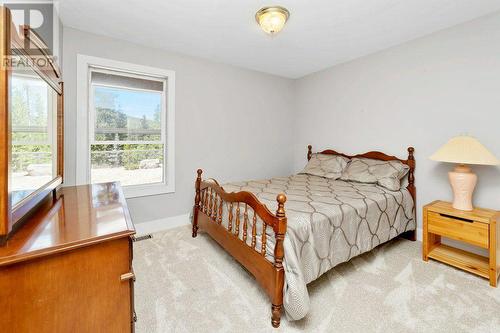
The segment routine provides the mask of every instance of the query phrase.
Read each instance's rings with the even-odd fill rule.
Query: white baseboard
[[[177,227],[185,225],[189,225],[191,223],[190,214],[185,214],[166,218],[139,223],[135,224],[136,233],[136,237],[145,235],[165,231]]]
[[[423,232],[422,228],[417,228],[417,241],[418,241],[422,242],[423,240]]]

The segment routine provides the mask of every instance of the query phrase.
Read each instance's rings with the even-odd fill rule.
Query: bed
[[[407,159],[402,159],[379,152],[369,152],[352,156],[329,150],[320,151],[321,156],[334,155],[350,160],[365,159],[384,161],[398,161],[407,168],[405,187],[390,190],[378,184],[370,184],[339,179],[332,179],[310,174],[300,174],[263,180],[229,183],[222,186],[214,179],[202,179],[202,170],[198,169],[195,185],[195,199],[193,215],[192,236],[196,238],[199,228],[211,237],[252,274],[271,299],[271,322],[274,328],[279,326],[283,306],[288,319],[297,320],[305,316],[309,310],[309,298],[306,285],[337,265],[392,239],[399,236],[415,241],[415,168],[414,149],[410,146]],[[312,147],[308,145],[307,160],[313,156]]]

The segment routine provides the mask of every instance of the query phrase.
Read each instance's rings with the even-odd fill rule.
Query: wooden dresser
[[[54,198],[50,197],[0,249],[0,332],[48,332],[52,333],[61,332],[131,332],[134,328],[133,284],[135,279],[132,268],[132,236],[135,232],[122,190],[117,182],[61,188]]]

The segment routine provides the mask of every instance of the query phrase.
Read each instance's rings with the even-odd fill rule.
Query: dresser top
[[[471,211],[464,211],[453,208],[451,203],[443,201],[437,200],[423,207],[433,212],[449,215],[453,216],[472,220],[485,223],[490,223],[491,220],[494,220],[500,217],[500,212],[495,210],[476,207]]]
[[[49,198],[39,208],[12,236],[5,245],[0,247],[0,266],[61,252],[84,246],[109,240],[133,235],[135,231],[121,187],[117,182],[67,187],[59,189],[55,199]]]

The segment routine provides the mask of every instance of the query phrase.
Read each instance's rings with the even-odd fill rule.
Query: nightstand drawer
[[[463,241],[480,247],[488,249],[489,245],[489,228],[488,224],[465,219],[462,219],[447,215],[433,212],[428,212],[427,218],[428,228],[428,232],[457,240]]]

